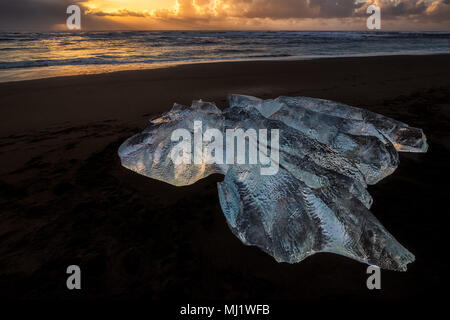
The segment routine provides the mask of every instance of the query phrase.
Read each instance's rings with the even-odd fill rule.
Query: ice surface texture
[[[414,261],[414,256],[398,242],[369,211],[373,199],[366,190],[367,185],[374,184],[393,172],[399,164],[398,152],[427,152],[426,138],[421,129],[410,127],[406,124],[369,111],[330,101],[303,97],[281,97],[271,100],[264,100],[254,97],[239,95],[229,95],[229,108],[222,111],[213,103],[194,101],[190,107],[175,104],[170,111],[150,121],[150,125],[141,133],[130,138],[121,145],[118,152],[123,166],[140,174],[178,186],[189,185],[213,173],[225,174],[224,182],[218,183],[219,200],[224,214],[231,230],[244,244],[257,246],[280,262],[296,263],[317,252],[331,252],[386,269],[405,271],[408,263]],[[212,128],[219,130],[224,136],[227,129],[279,129],[279,150],[271,150],[271,138],[266,141],[267,155],[279,151],[279,169],[275,175],[261,175],[261,164],[220,164],[208,162],[204,156],[196,163],[174,165],[170,153],[177,143],[171,140],[171,133],[178,128],[188,129],[194,137],[194,121],[202,121],[202,132]],[[202,141],[203,150],[209,150],[212,141]],[[258,143],[250,139],[249,144]]]

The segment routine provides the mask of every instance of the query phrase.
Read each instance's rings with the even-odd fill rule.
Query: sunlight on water
[[[153,31],[129,32],[33,33],[0,33],[0,82],[59,76],[99,73],[123,70],[150,68],[186,63],[242,60],[331,57],[336,56],[381,55],[390,54],[425,54],[450,52],[450,33],[440,32],[419,33],[415,32],[269,32],[228,31],[220,32],[184,31]]]

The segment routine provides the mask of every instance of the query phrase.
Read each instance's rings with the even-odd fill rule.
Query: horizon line
[[[324,30],[310,29],[238,29],[92,29],[82,30],[84,29],[76,30],[33,30],[12,30],[14,29],[6,30],[0,30],[0,32],[34,33],[44,33],[42,32],[51,33],[69,33],[92,32],[200,32],[198,31],[205,32],[366,32],[371,33],[394,32],[445,32],[450,33],[450,29],[428,29],[430,30],[419,29],[415,30],[411,29],[386,29],[382,30],[354,29],[349,30],[343,29],[328,29]]]

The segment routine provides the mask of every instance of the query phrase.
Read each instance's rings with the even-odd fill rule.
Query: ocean
[[[189,63],[275,59],[308,59],[332,57],[368,56],[387,55],[414,55],[450,53],[450,32],[361,32],[263,31],[118,31],[116,32],[76,32],[22,33],[0,32],[0,82],[23,80],[65,75],[87,74],[137,69],[154,68]]]

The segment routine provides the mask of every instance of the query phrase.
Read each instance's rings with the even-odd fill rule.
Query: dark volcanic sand
[[[450,55],[437,56],[353,58],[306,61],[223,63],[181,66],[173,68],[0,84],[0,297],[45,299],[50,298],[134,297],[180,299],[184,302],[201,299],[348,299],[436,299],[448,273],[446,234],[448,227],[443,218],[447,213],[448,183],[443,176],[448,172],[450,141]],[[367,108],[424,129],[431,147],[427,154],[401,154],[401,164],[395,173],[369,189],[375,201],[371,211],[397,239],[417,257],[405,273],[382,271],[382,291],[369,291],[366,287],[366,265],[334,254],[317,254],[296,265],[278,263],[255,247],[244,246],[229,230],[220,208],[215,184],[222,176],[212,176],[191,186],[179,188],[140,176],[121,167],[116,153],[121,141],[144,128],[148,118],[171,107],[173,102],[188,103],[193,99],[212,100],[224,108],[226,95],[230,92],[255,95],[265,98],[287,95],[301,95],[331,99]],[[75,263],[82,268],[82,291],[66,290],[66,267]]]

